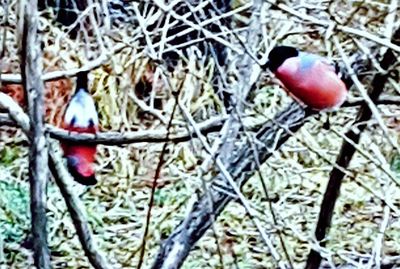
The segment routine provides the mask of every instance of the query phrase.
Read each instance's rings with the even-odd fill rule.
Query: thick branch
[[[167,129],[157,130],[141,130],[123,133],[117,132],[99,132],[95,135],[91,134],[71,133],[65,130],[48,125],[47,128],[51,137],[60,140],[65,140],[73,142],[83,142],[91,144],[118,145],[147,142],[150,143],[160,143],[169,141],[175,143],[188,141],[194,137],[196,137],[195,133],[192,128],[173,133],[167,138]],[[203,134],[217,131],[221,129],[223,123],[226,119],[222,117],[215,117],[198,124]]]
[[[193,207],[189,214],[173,232],[163,244],[154,263],[152,268],[179,268],[195,244],[203,235],[218,215],[222,212],[225,207],[233,198],[226,190],[230,186],[220,186],[221,182],[224,182],[222,172],[212,180],[213,183],[209,194],[204,194]],[[267,123],[257,131],[257,137],[261,143],[256,143],[258,148],[253,152],[250,146],[239,141],[235,141],[242,146],[234,150],[236,157],[227,161],[227,169],[235,180],[238,186],[243,186],[252,175],[257,171],[255,157],[261,163],[265,162],[270,156],[273,151],[277,149],[296,131],[300,128],[305,120],[312,113],[305,113],[294,103],[285,110],[272,121]],[[369,65],[368,61],[363,60],[362,63],[355,65],[355,70],[365,68]],[[384,100],[383,104],[391,104],[397,102],[397,100]],[[361,101],[357,103],[351,103],[346,106],[360,105]],[[213,204],[210,205],[209,196],[213,197]],[[347,84],[349,88],[354,82],[350,81]],[[211,213],[208,208],[213,205]],[[355,54],[354,60],[358,60]],[[287,128],[291,131],[287,133]],[[222,193],[221,189],[225,189]]]
[[[190,213],[181,224],[180,224],[163,244],[153,265],[152,268],[179,268],[182,264],[192,248],[212,224],[212,220],[216,218],[222,212],[225,207],[234,197],[226,193],[232,192],[230,186],[226,185],[223,174],[219,173],[212,181],[213,183],[210,188],[210,193],[213,199],[213,204],[210,205],[209,195],[205,194],[195,203]],[[268,122],[259,129],[256,135],[258,141],[256,153],[261,163],[264,162],[271,156],[273,151],[281,146],[291,135],[284,130],[289,128],[292,132],[296,132],[302,125],[308,115],[303,111],[298,104],[292,103],[286,110],[277,116],[275,120]],[[242,143],[237,150],[235,155],[230,158],[227,167],[228,172],[230,173],[239,187],[243,186],[252,175],[257,171],[256,167],[255,156],[253,149],[248,143]],[[208,209],[213,207],[213,213]],[[222,193],[221,189],[226,189]],[[281,133],[281,136],[276,135]],[[215,215],[212,218],[211,214]]]
[[[30,201],[31,212],[33,241],[34,257],[35,264],[37,268],[51,268],[49,251],[47,242],[46,217],[46,186],[48,179],[48,150],[46,144],[44,122],[44,86],[41,80],[41,73],[42,67],[40,45],[39,37],[37,33],[38,18],[37,5],[37,0],[22,2],[24,11],[21,56],[21,68],[24,88],[28,98],[29,118],[32,123],[30,127],[29,138],[31,142],[29,157],[29,174],[31,203]]]
[[[178,143],[188,141],[197,136],[192,128],[186,129],[171,134],[169,138],[166,137],[167,132],[165,129],[159,130],[141,130],[121,133],[115,131],[99,132],[95,134],[71,132],[48,124],[46,126],[46,130],[52,138],[59,140],[63,140],[71,142],[75,142],[91,144],[118,145],[148,142],[149,143],[158,143],[167,142]],[[219,131],[221,128],[226,118],[222,117],[214,117],[198,124],[200,130],[203,135],[206,135],[210,133]],[[5,113],[0,113],[0,125],[15,126],[15,124],[11,117]],[[0,98],[4,98],[4,94],[0,94]]]
[[[53,139],[92,144],[115,145],[120,145],[138,143],[160,143],[167,142],[166,138],[167,130],[142,130],[120,133],[121,132],[111,131],[99,132],[95,134],[71,132],[64,129],[59,128],[49,124],[46,124],[46,130]],[[204,135],[220,131],[226,118],[220,117],[214,117],[197,124],[198,128],[202,133]],[[192,127],[188,131],[186,127],[184,130],[178,132],[172,133],[168,139],[169,142],[177,143],[189,141],[193,138],[197,137]],[[396,96],[385,96],[376,101],[376,105],[400,105],[400,97]],[[0,126],[4,125],[18,127],[7,113],[0,113]],[[361,97],[350,101],[346,101],[343,105],[343,107],[349,107],[360,106],[366,102]]]
[[[340,192],[341,183],[344,177],[344,173],[336,167],[331,172],[327,188],[322,202],[315,234],[317,240],[320,241],[324,239],[328,231],[331,224],[332,216],[335,204]],[[371,119],[372,113],[368,105],[366,104],[362,104],[352,128],[346,133],[346,137],[352,142],[343,141],[341,149],[336,161],[337,167],[347,168],[356,150],[353,144],[358,144],[362,133],[366,127],[366,122]],[[372,90],[369,94],[371,100],[375,102],[383,91],[389,76],[388,73],[383,74],[377,73],[372,80]],[[387,70],[395,63],[397,58],[391,49],[388,49],[380,62],[380,64],[383,70]],[[309,255],[306,266],[307,269],[315,269],[319,268],[322,258],[319,252],[312,250]],[[393,44],[400,44],[400,27],[395,33],[392,39]],[[319,243],[324,246],[325,242]]]
[[[192,208],[192,213],[197,214],[199,209],[204,210],[200,212],[202,216],[194,216],[192,220],[190,216],[179,226],[162,247],[152,268],[179,268],[183,263],[193,245],[215,221],[215,217],[221,212],[224,207],[232,198],[220,193],[216,194],[228,199],[214,200],[213,189],[212,184],[210,191],[203,196],[203,200],[199,201],[199,208]],[[238,141],[238,136],[241,126],[239,119],[243,111],[243,101],[247,99],[248,93],[255,87],[261,72],[258,66],[253,64],[253,58],[248,54],[243,54],[236,57],[234,64],[238,66],[238,83],[231,86],[231,93],[228,103],[232,105],[232,112],[222,128],[221,137],[214,142],[214,147],[215,151],[210,149],[209,158],[204,161],[207,162],[217,158],[221,165],[227,167],[227,172],[235,179],[232,169],[228,169],[232,163],[232,153]],[[245,33],[244,38],[252,41],[255,46],[260,38],[259,13],[261,9],[262,1],[253,1],[252,5],[253,9],[252,17],[250,21],[249,30]],[[221,173],[218,179],[232,187],[228,182],[226,177]],[[222,204],[220,212],[213,212],[218,203]],[[195,238],[187,233],[194,233]],[[248,155],[246,160],[250,160]]]

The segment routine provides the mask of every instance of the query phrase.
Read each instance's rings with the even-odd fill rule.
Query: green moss
[[[29,229],[29,191],[27,187],[13,181],[0,181],[0,230],[2,231],[3,239],[6,241],[15,241],[19,242],[24,235],[26,230]]]
[[[20,157],[20,151],[18,147],[14,147],[6,146],[1,150],[0,151],[0,164],[8,165],[12,163],[12,162]]]
[[[391,161],[391,170],[395,172],[398,177],[400,174],[400,156],[399,154],[395,154],[397,155],[394,155]]]

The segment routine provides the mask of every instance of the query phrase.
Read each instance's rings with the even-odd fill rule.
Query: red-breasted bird
[[[298,101],[315,110],[331,110],[340,107],[346,99],[347,93],[347,88],[336,72],[335,67],[326,59],[317,55],[300,51],[293,47],[285,46],[277,46],[271,50],[268,57],[269,59],[267,66],[282,83],[291,96]]]
[[[63,128],[67,130],[82,133],[96,133],[98,130],[98,116],[93,99],[88,90],[88,78],[87,76],[88,72],[81,72],[77,74],[77,81],[76,92],[72,97],[66,109],[63,121]],[[97,183],[94,170],[94,165],[96,150],[96,145],[87,145],[80,143],[69,142],[66,141],[61,144],[66,158],[69,171],[76,181],[84,185],[93,185]]]

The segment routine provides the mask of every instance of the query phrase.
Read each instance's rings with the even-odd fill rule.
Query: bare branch
[[[390,210],[389,206],[385,205],[384,207],[383,205],[383,217],[380,226],[379,230],[379,234],[376,237],[371,259],[369,260],[368,265],[366,268],[367,269],[373,268],[373,264],[375,263],[375,267],[379,268],[380,267],[382,263],[383,247],[385,234],[386,230],[389,226],[389,222],[391,218],[390,214]],[[376,146],[374,148],[373,146],[373,151],[378,159],[382,161],[382,162],[386,161],[384,157]],[[391,195],[390,194],[389,188],[391,187],[391,184],[387,184],[390,182],[386,182],[385,187],[385,197],[388,201]]]
[[[41,76],[42,81],[48,81],[53,80],[64,77],[69,77],[76,76],[77,73],[84,71],[89,71],[94,69],[100,66],[106,62],[113,53],[116,53],[128,46],[124,44],[117,44],[112,50],[108,51],[107,50],[103,53],[96,59],[90,61],[85,65],[79,68],[72,68],[67,70],[55,71],[50,72],[45,74]],[[21,83],[22,79],[20,74],[2,74],[1,79],[3,83]]]
[[[322,26],[328,28],[334,27],[338,30],[350,35],[354,35],[368,39],[388,48],[392,49],[393,51],[400,52],[400,45],[396,44],[388,39],[381,38],[376,35],[369,33],[369,32],[357,29],[344,25],[337,25],[332,21],[322,20],[295,10],[288,6],[282,3],[276,4],[275,1],[267,0],[267,2],[274,6],[276,6],[283,11],[287,13],[297,17],[304,21],[308,21],[314,24]]]
[[[81,142],[108,145],[120,145],[146,142],[151,143],[160,143],[165,142],[167,131],[165,130],[140,130],[132,132],[126,132],[122,133],[114,131],[99,132],[95,135],[82,133],[70,132],[46,123],[46,130],[52,138],[74,142]],[[220,131],[224,122],[228,118],[217,116],[196,124],[203,135]],[[189,127],[189,131],[185,130],[172,133],[169,137],[169,141],[176,143],[185,142],[196,137],[195,131]],[[376,105],[400,105],[400,98],[397,96],[383,96],[376,101]],[[0,113],[0,125],[15,126],[13,119],[16,115],[4,113]],[[343,107],[349,107],[360,106],[365,103],[364,98],[357,98],[357,99],[346,101],[343,105]],[[3,99],[3,106],[8,103],[13,101],[9,96],[0,92],[0,99]]]
[[[212,218],[209,208],[213,207],[213,214],[215,218],[222,212],[227,204],[236,197],[229,194],[233,192],[227,183],[225,183],[225,175],[221,172],[211,181],[213,182],[210,188],[210,194],[213,199],[213,204],[209,205],[209,195],[204,193],[194,205],[189,214],[180,224],[163,244],[152,267],[153,268],[179,268],[182,264],[192,248],[212,224]],[[292,103],[286,110],[278,115],[274,121],[270,121],[257,130],[256,139],[261,143],[257,143],[257,157],[261,163],[266,161],[272,154],[272,148],[279,148],[291,135],[284,132],[280,126],[284,126],[294,132],[300,128],[308,115],[304,111],[298,104]],[[239,188],[243,186],[251,176],[257,171],[254,152],[252,147],[246,143],[242,143],[237,150],[232,154],[227,166],[227,170],[232,176]]]
[[[65,201],[77,233],[79,239],[86,256],[93,267],[97,269],[110,269],[112,268],[107,262],[102,254],[97,249],[97,247],[83,207],[80,201],[76,196],[70,186],[73,181],[66,169],[59,153],[58,155],[55,150],[54,145],[50,144],[49,155],[49,166],[56,183],[58,186]]]
[[[195,131],[191,128],[172,133],[167,139],[166,136],[167,132],[165,129],[157,130],[140,130],[132,132],[128,132],[122,133],[114,131],[104,132],[99,132],[95,134],[91,134],[72,132],[67,131],[49,124],[47,124],[46,129],[52,138],[74,142],[84,142],[90,144],[119,145],[148,142],[149,143],[160,143],[168,141],[175,143],[184,142],[196,137]],[[217,116],[197,124],[202,134],[206,135],[210,133],[219,131],[221,128],[226,118]],[[0,113],[0,125],[14,125],[12,121],[14,116]],[[0,99],[3,99],[0,104],[2,103],[6,104],[10,102],[14,102],[9,96],[0,92]]]
[[[398,96],[383,96],[378,99],[375,104],[378,105],[400,105],[400,97]],[[360,106],[364,104],[365,104],[365,100],[362,98],[358,98],[353,100],[347,101],[343,104],[343,107],[347,107]]]
[[[164,158],[166,151],[168,143],[170,132],[170,130],[174,116],[177,106],[177,101],[176,101],[173,108],[168,124],[167,128],[166,141],[163,145],[155,172],[153,179],[151,191],[150,196],[146,218],[145,229],[143,235],[140,255],[139,262],[137,268],[140,269],[142,265],[144,260],[144,256],[146,248],[146,239],[149,229],[150,222],[151,218],[151,214],[154,202],[154,196],[156,189],[157,185],[157,181],[160,177],[161,169],[165,161]],[[175,94],[177,95],[180,93],[178,92]]]
[[[334,207],[340,192],[340,187],[345,174],[335,167],[331,172],[329,182],[322,202],[315,235],[317,240],[320,241],[324,239],[330,226]],[[366,122],[372,117],[372,112],[369,105],[363,104],[360,109],[353,125],[354,127],[347,132],[346,135],[355,145],[359,142],[362,132],[366,129]],[[344,140],[339,154],[337,158],[336,163],[338,166],[347,168],[356,150],[352,144]],[[372,90],[369,94],[370,99],[374,102],[378,99],[384,88],[386,82],[390,74],[386,73],[382,74],[378,73],[374,77],[372,81]],[[315,269],[319,268],[322,258],[319,252],[312,249],[309,255],[306,266],[307,269]],[[396,57],[392,50],[388,49],[384,55],[380,63],[381,67],[386,70],[396,62]],[[394,34],[392,39],[395,44],[400,44],[400,27]],[[320,242],[321,246],[325,245],[325,242]],[[347,70],[351,73],[352,73],[352,70]]]
[[[255,86],[261,72],[260,68],[253,64],[253,59],[249,54],[239,55],[236,63],[239,68],[238,77],[239,83],[235,84],[232,90],[233,94],[230,102],[233,106],[234,111],[224,125],[223,130],[225,130],[223,143],[218,151],[219,156],[212,156],[216,151],[212,149],[219,148],[219,145],[211,147],[205,141],[198,132],[197,135],[208,153],[210,154],[210,159],[215,159],[218,167],[221,172],[222,180],[233,189],[235,194],[239,196],[241,202],[257,228],[275,260],[276,260],[280,267],[285,267],[284,262],[280,260],[280,257],[268,236],[262,228],[260,224],[253,216],[252,211],[247,201],[241,193],[240,188],[236,183],[228,168],[229,163],[229,158],[235,145],[240,127],[238,120],[238,114],[242,112],[243,108],[243,101],[246,100],[248,94]],[[173,250],[162,253],[163,249],[160,251],[156,261],[152,268],[179,268],[188,254],[192,245],[174,241],[172,246]],[[258,15],[262,5],[262,1],[257,1],[253,3],[253,14],[248,32],[246,34],[246,39],[254,41],[254,44],[258,44],[257,40],[260,38],[259,32]],[[205,201],[204,213],[207,217],[209,221],[207,228],[211,226],[216,217],[219,213],[212,212],[215,204],[209,202],[215,201],[212,189],[210,193],[206,193],[204,197]],[[196,128],[194,123],[189,114],[181,104],[180,108],[189,122],[192,128]],[[187,242],[188,231],[184,231],[181,240]],[[188,24],[193,28],[197,29],[196,26],[186,20],[183,21]],[[171,14],[177,18],[176,12]],[[189,221],[190,215],[184,222]],[[208,32],[203,32],[206,36]],[[225,41],[223,44],[227,45]]]
[[[46,193],[46,187],[48,179],[48,151],[46,143],[44,123],[44,86],[41,77],[42,63],[39,37],[37,32],[38,22],[37,0],[23,2],[22,0],[21,4],[24,11],[21,50],[21,67],[23,83],[28,102],[29,116],[31,123],[29,134],[29,138],[31,142],[29,156],[29,175],[31,203],[30,201],[31,212],[33,240],[34,258],[35,264],[37,268],[51,268],[50,257],[47,240]]]

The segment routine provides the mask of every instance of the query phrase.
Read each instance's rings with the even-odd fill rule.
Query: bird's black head
[[[267,67],[273,72],[275,72],[285,60],[292,57],[296,57],[299,55],[299,51],[296,48],[288,46],[277,46],[271,50],[268,57],[269,61],[268,60]]]

